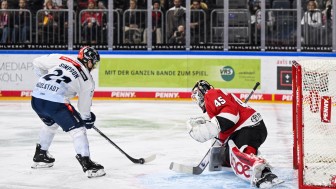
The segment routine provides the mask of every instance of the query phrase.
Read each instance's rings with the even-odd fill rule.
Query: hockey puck
[[[142,158],[140,158],[139,161],[140,164],[144,164],[145,162],[146,161]]]

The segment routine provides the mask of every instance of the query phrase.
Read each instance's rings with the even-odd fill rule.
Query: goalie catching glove
[[[214,138],[215,137],[217,136],[220,131],[220,127],[218,126],[217,121],[212,119],[211,121],[207,120],[203,117],[197,117],[195,118],[190,118],[187,122],[187,126],[189,134],[193,139],[197,141],[202,143]]]

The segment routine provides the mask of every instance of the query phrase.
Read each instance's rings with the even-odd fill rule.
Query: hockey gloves
[[[95,123],[96,118],[95,114],[93,112],[89,112],[91,113],[91,118],[86,120],[84,120],[84,122],[86,129],[91,129],[94,125],[94,121]]]

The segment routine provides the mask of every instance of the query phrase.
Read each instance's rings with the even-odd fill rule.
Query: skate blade
[[[104,170],[105,169],[101,169],[97,170],[90,170],[86,171],[86,174],[88,178],[92,178],[105,176],[106,174]]]
[[[31,168],[36,169],[45,168],[49,168],[53,166],[55,164],[51,163],[38,162],[34,162],[32,166],[31,167]]]
[[[279,185],[285,182],[284,180],[281,180],[277,178],[276,178],[271,181],[267,181],[263,183],[259,186],[259,188],[266,189],[271,188],[275,186]]]

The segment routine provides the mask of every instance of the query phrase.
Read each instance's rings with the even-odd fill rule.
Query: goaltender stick
[[[230,167],[237,176],[242,179],[251,183],[251,185],[260,188],[269,188],[282,182],[276,175],[271,172],[271,167],[265,159],[257,156],[258,149],[266,139],[267,135],[267,130],[263,120],[260,114],[238,98],[233,94],[224,92],[220,89],[216,89],[205,80],[199,80],[192,89],[192,98],[209,117],[210,121],[202,117],[190,118],[187,122],[190,136],[198,142],[204,142],[216,138],[222,150],[219,154],[219,158],[214,158],[213,153],[210,159],[219,159],[220,166],[226,167]]]
[[[36,58],[33,62],[36,75],[40,77],[33,91],[31,104],[33,109],[44,123],[40,132],[39,138],[39,142],[36,146],[35,156],[34,154],[32,168],[43,168],[52,167],[55,160],[48,152],[50,146],[57,130],[60,127],[72,137],[77,159],[82,167],[83,170],[89,178],[104,176],[105,172],[103,166],[92,161],[90,158],[89,144],[87,136],[86,129],[91,129],[94,125],[96,117],[91,111],[92,100],[95,84],[90,72],[94,69],[100,60],[100,56],[97,50],[91,47],[86,46],[80,49],[76,60],[71,57],[59,54],[54,54],[46,55]],[[78,95],[78,111],[71,105],[69,99]]]

